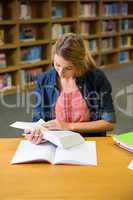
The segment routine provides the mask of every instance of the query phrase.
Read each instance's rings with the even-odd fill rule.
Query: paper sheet
[[[133,159],[128,166],[129,169],[133,171]]]

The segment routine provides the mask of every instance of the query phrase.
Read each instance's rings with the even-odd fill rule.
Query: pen
[[[24,137],[26,137],[27,134],[30,134],[28,133],[22,133],[21,135]],[[38,134],[33,135],[37,137],[40,135]]]
[[[24,133],[20,134],[24,137],[26,137],[26,133]]]

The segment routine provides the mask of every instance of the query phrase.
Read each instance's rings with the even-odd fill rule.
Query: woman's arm
[[[83,132],[95,132],[108,131],[112,131],[114,128],[114,123],[108,122],[104,120],[96,120],[98,121],[85,122],[73,123],[69,123],[68,125],[68,129],[72,131]]]
[[[84,122],[70,123],[60,121],[56,119],[54,120],[52,120],[47,122],[42,126],[44,126],[50,130],[69,130],[83,133],[88,132],[95,132],[108,131],[112,131],[114,128],[114,123],[108,122],[104,120],[100,120],[88,122]]]

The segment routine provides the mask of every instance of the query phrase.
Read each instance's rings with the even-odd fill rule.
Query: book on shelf
[[[52,18],[62,18],[64,16],[63,7],[59,4],[55,5],[53,5],[52,8]]]
[[[128,15],[128,3],[122,3],[121,6],[121,15],[126,16]]]
[[[30,69],[26,70],[28,69],[22,70],[20,71],[21,83],[22,86],[24,86],[28,84],[29,82],[31,84],[36,82],[38,78],[39,75],[43,72],[42,68],[36,68],[34,69]]]
[[[95,17],[96,15],[96,3],[83,3],[81,4],[80,5],[80,16],[83,17]]]
[[[33,46],[35,47],[30,47],[21,49],[21,63],[24,64],[29,64],[27,63],[31,64],[29,63],[39,62],[42,58],[42,47],[40,46]]]
[[[6,67],[7,63],[6,65],[6,54],[4,53],[0,53],[0,68]]]
[[[23,129],[27,127],[28,128],[32,128],[36,127],[41,128],[42,134],[43,132],[43,137],[45,140],[44,142],[38,145],[31,143],[30,141],[22,140],[19,145],[11,161],[11,164],[25,163],[36,162],[48,162],[52,164],[64,164],[85,165],[97,165],[96,141],[85,141],[83,137],[78,133],[69,131],[48,131],[42,126],[42,122],[45,123],[43,120],[39,120],[38,122],[28,123],[17,122],[11,125],[13,127],[21,128]]]
[[[127,150],[128,151],[133,153],[133,132],[129,132],[127,133],[123,133],[118,135],[114,135],[113,138],[114,141],[116,145],[117,145],[122,148]]]
[[[102,55],[101,57],[101,61],[100,65],[103,66],[108,65],[110,63],[110,59],[109,59],[108,55]]]
[[[132,37],[130,36],[122,36],[120,41],[121,45],[121,47],[130,47],[132,43]]]
[[[133,19],[125,19],[121,21],[121,30],[124,31],[128,31],[133,29]]]
[[[97,48],[97,41],[95,40],[89,40],[88,42],[88,46],[89,50],[93,53],[96,53],[98,49]]]
[[[70,24],[63,24],[65,25],[61,24],[53,24],[52,27],[52,39],[56,39],[61,36],[65,33],[71,32],[72,28]]]
[[[0,20],[3,20],[3,5],[1,1],[0,4]]]
[[[113,49],[114,47],[114,39],[112,38],[104,38],[101,40],[102,50],[102,51],[109,50]]]
[[[102,21],[102,32],[116,32],[117,30],[117,26],[118,28],[117,23],[117,22],[113,20],[104,20],[106,21]]]
[[[4,44],[4,32],[5,34],[4,30],[5,29],[0,29],[0,46]]]
[[[91,28],[90,23],[86,22],[81,22],[80,25],[81,34],[84,36],[88,36],[90,32],[90,26]]]
[[[22,42],[26,42],[27,41],[28,42],[37,40],[36,39],[36,37],[34,28],[30,25],[24,25],[26,26],[22,26],[20,29],[20,41]]]
[[[0,90],[10,88],[12,87],[12,78],[11,74],[7,73],[3,74],[0,74]]]
[[[130,58],[129,53],[129,51],[121,51],[119,54],[119,63],[122,64],[128,62],[129,62]]]
[[[104,5],[103,3],[102,9],[103,7],[103,12],[105,16],[117,16],[121,14],[121,8],[119,4],[120,3],[105,3]]]
[[[128,19],[125,19],[121,21],[121,30],[125,31],[129,29],[130,29],[129,23],[130,24]]]
[[[20,3],[20,12],[19,17],[22,21],[22,19],[27,20],[31,19],[31,8],[30,1],[28,0],[21,0]]]

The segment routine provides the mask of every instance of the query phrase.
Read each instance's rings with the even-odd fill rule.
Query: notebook
[[[43,135],[43,139],[52,143],[62,148],[69,148],[73,146],[78,145],[86,141],[85,140],[79,133],[78,133],[70,131],[47,131],[49,130],[45,128],[41,125],[46,122],[42,119],[37,122],[16,122],[10,125],[12,127],[16,128],[25,129],[40,128]]]
[[[125,149],[131,152],[133,152],[133,132],[127,132],[129,133],[124,133],[119,135],[115,135],[114,134],[113,139],[116,145],[120,146],[120,147]]]
[[[54,145],[51,143],[49,143],[49,142],[37,145],[34,144],[29,141],[25,140],[22,140],[19,145],[11,161],[11,164],[27,163],[36,162],[48,162],[52,164],[64,164],[83,165],[92,165],[96,166],[97,164],[96,144],[96,142],[94,141],[86,141],[83,143],[67,149],[63,149]]]

